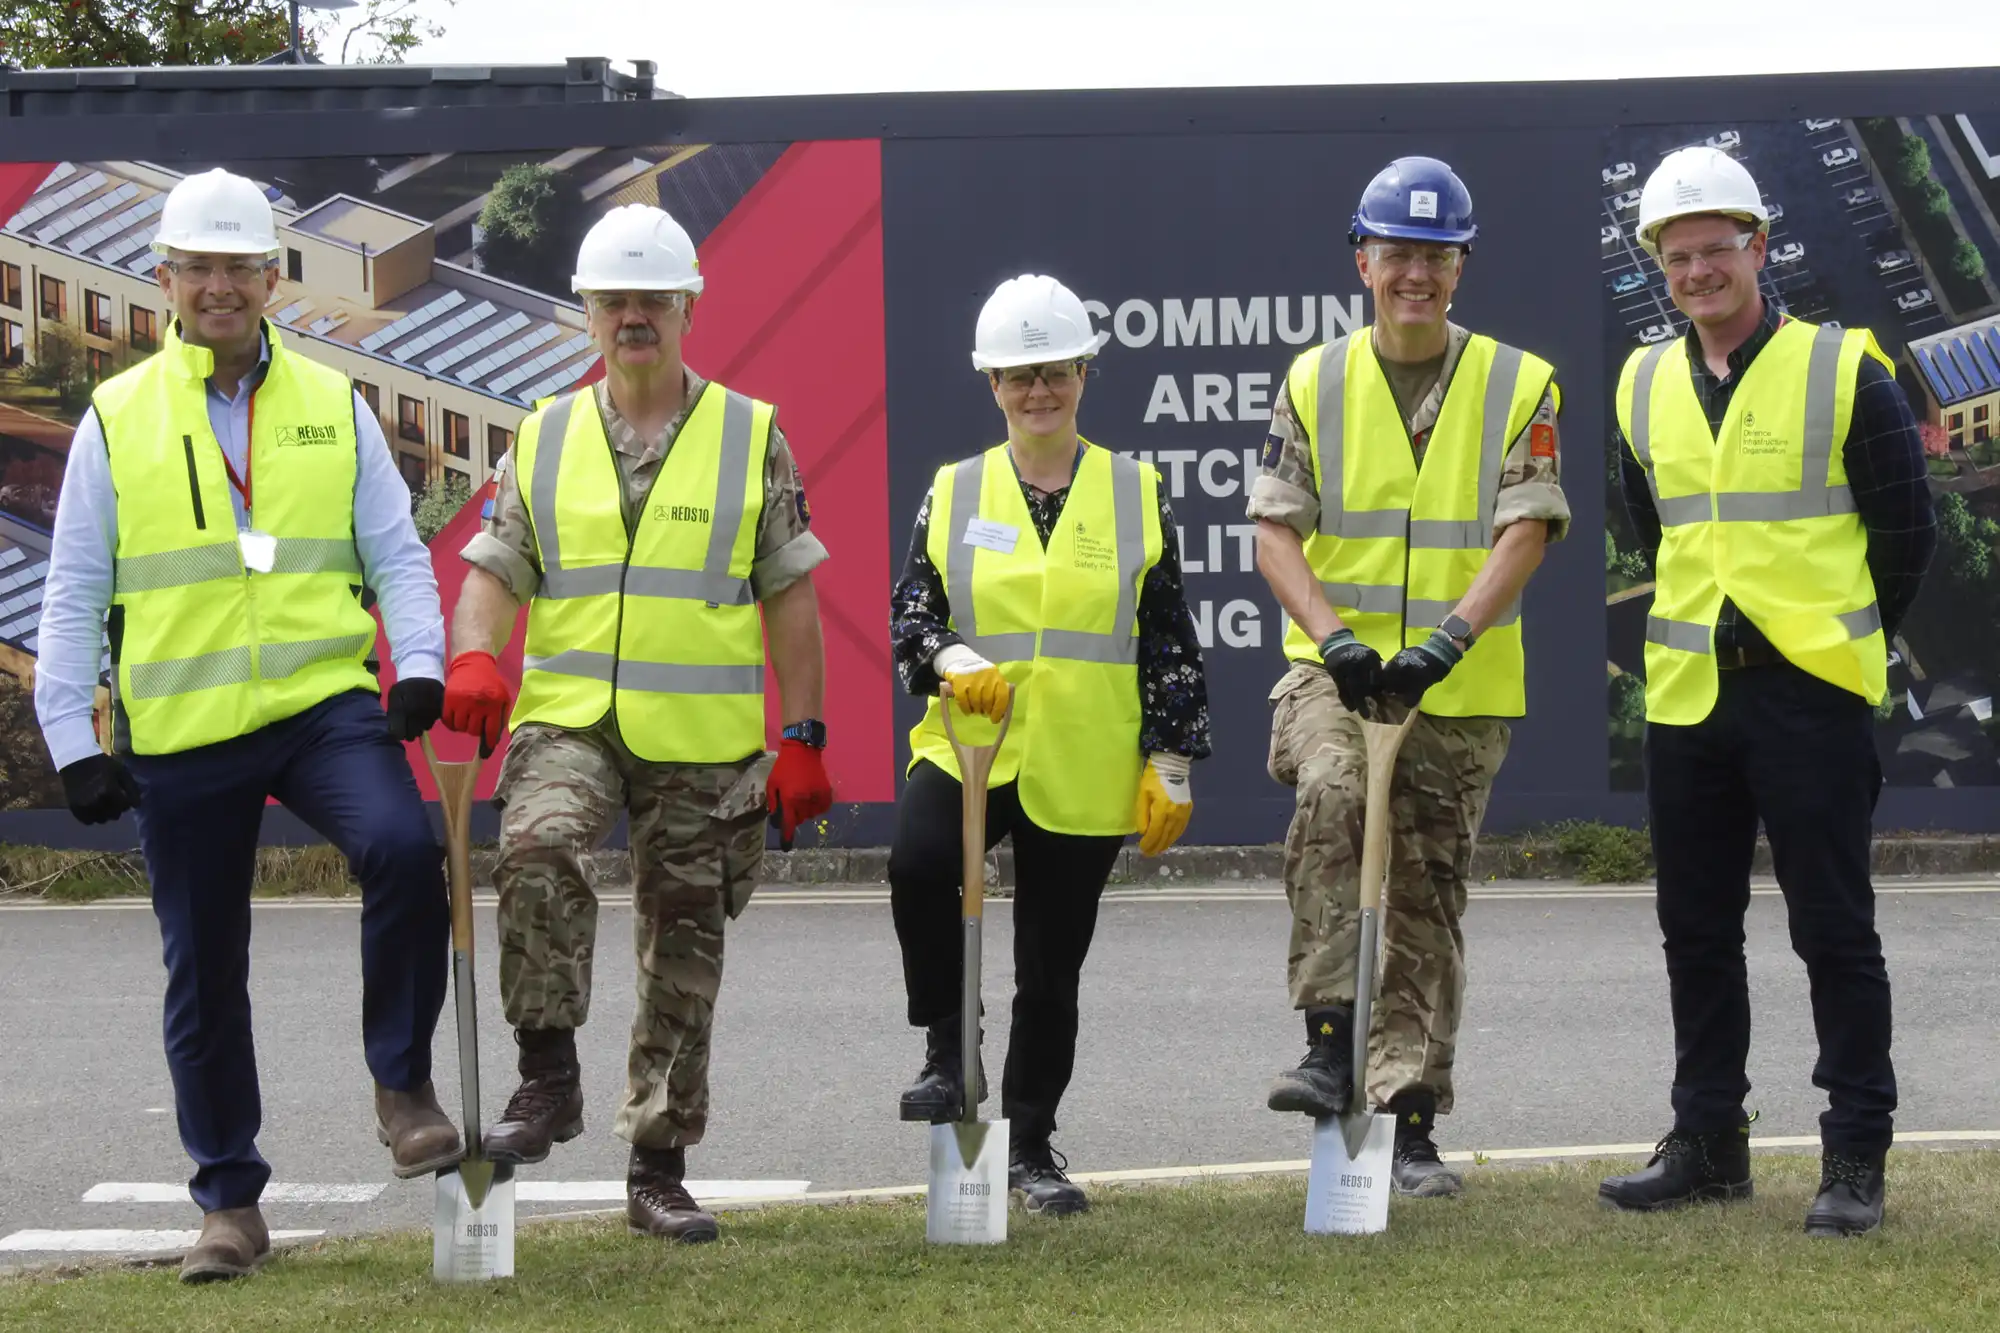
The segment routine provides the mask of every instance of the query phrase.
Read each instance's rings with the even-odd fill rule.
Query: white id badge
[[[269,572],[274,568],[276,545],[276,538],[270,534],[256,530],[238,530],[239,544],[245,564],[253,572]]]
[[[1010,554],[1015,548],[1020,533],[1017,526],[975,517],[968,522],[964,539],[965,544],[991,550],[1003,554]]]

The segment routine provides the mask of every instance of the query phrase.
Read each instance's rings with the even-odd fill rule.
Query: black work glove
[[[419,738],[440,720],[444,702],[445,688],[443,682],[425,677],[413,677],[399,680],[391,687],[387,702],[388,729],[392,738],[398,741],[410,741]]]
[[[60,770],[66,801],[74,816],[82,823],[93,824],[113,821],[140,803],[140,791],[135,780],[123,764],[111,755],[98,753],[73,762]]]
[[[1357,714],[1380,687],[1383,663],[1376,650],[1357,639],[1350,628],[1343,627],[1320,643],[1319,648],[1325,667],[1335,684],[1344,707]]]
[[[1449,635],[1441,630],[1435,630],[1423,644],[1401,650],[1382,668],[1380,688],[1383,694],[1397,698],[1411,707],[1417,706],[1426,691],[1444,679],[1463,656],[1463,652]]]

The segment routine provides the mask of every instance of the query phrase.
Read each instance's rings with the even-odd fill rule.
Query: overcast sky
[[[704,4],[631,0],[419,0],[449,31],[410,56],[412,63],[544,63],[575,55],[656,61],[662,86],[691,97],[968,89],[1442,82],[2000,66],[2000,4],[1979,0],[1912,7],[1855,0],[1821,0],[1809,7],[1706,0],[1657,5],[1549,0],[1530,6],[1460,0],[1369,6],[1286,0],[979,0],[711,0]]]

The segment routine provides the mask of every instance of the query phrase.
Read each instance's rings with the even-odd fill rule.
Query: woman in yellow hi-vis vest
[[[1826,1092],[1820,1189],[1804,1220],[1808,1234],[1835,1237],[1879,1227],[1897,1091],[1891,1056],[1891,997],[1869,874],[1873,811],[1882,783],[1872,709],[1887,698],[1889,638],[1912,603],[1936,542],[1927,466],[1917,425],[1888,360],[1867,330],[1808,324],[1772,307],[1758,288],[1772,221],[1751,173],[1722,150],[1698,146],[1667,155],[1642,190],[1637,235],[1691,326],[1683,338],[1634,349],[1621,372],[1615,402],[1626,505],[1642,544],[1658,553],[1645,639],[1646,781],[1673,1030],[1672,1126],[1644,1169],[1600,1183],[1601,1199],[1626,1211],[1656,1211],[1700,1200],[1749,1199],[1752,1189],[1746,1068],[1751,1022],[1743,933],[1752,859],[1760,823],[1787,907],[1792,945],[1806,967],[1819,1050],[1811,1081]]]
[[[1192,810],[1188,763],[1209,753],[1207,705],[1199,640],[1183,594],[1173,519],[1156,469],[1080,438],[1075,423],[1087,362],[1104,343],[1076,295],[1048,276],[1024,275],[1000,284],[979,315],[973,356],[1006,420],[1008,441],[940,469],[918,515],[907,564],[892,596],[894,655],[906,689],[931,701],[916,729],[889,867],[893,913],[904,962],[909,1021],[928,1030],[925,1066],[901,1101],[902,1119],[942,1123],[961,1114],[959,898],[962,830],[959,773],[942,722],[939,682],[949,681],[959,730],[976,743],[976,713],[998,722],[1011,683],[1015,712],[991,773],[987,806],[988,847],[1011,833],[1015,868],[1013,923],[1017,991],[1001,1098],[1012,1141],[1009,1182],[1031,1212],[1072,1213],[1088,1206],[1048,1143],[1075,1058],[1079,975],[1094,931],[1099,900],[1126,834],[1139,832],[1141,852],[1158,856],[1183,833]]]

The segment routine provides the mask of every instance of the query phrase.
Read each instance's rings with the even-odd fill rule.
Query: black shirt
[[[1185,597],[1178,552],[1178,537],[1164,484],[1157,490],[1162,553],[1142,582],[1137,610],[1138,672],[1141,701],[1140,750],[1203,758],[1210,753],[1209,714],[1199,639]],[[905,689],[912,695],[934,695],[939,683],[931,664],[938,651],[963,639],[948,627],[949,599],[943,576],[926,553],[932,496],[927,492],[918,515],[903,573],[892,592],[893,659]],[[1070,490],[1069,485],[1047,494],[1021,481],[1022,494],[1044,549]]]
[[[1892,637],[1915,598],[1936,546],[1936,525],[1919,427],[1894,376],[1872,357],[1863,357],[1858,373],[1854,409],[1842,453],[1849,488],[1867,535],[1867,561],[1885,635]],[[1719,432],[1734,390],[1751,363],[1785,318],[1766,300],[1762,320],[1750,338],[1728,355],[1729,377],[1717,378],[1706,365],[1695,328],[1685,335],[1694,385],[1713,432]],[[1620,430],[1620,471],[1626,508],[1643,548],[1656,558],[1662,528],[1644,472]],[[1715,630],[1715,646],[1741,650],[1770,649],[1768,638],[1731,601],[1725,598]]]

